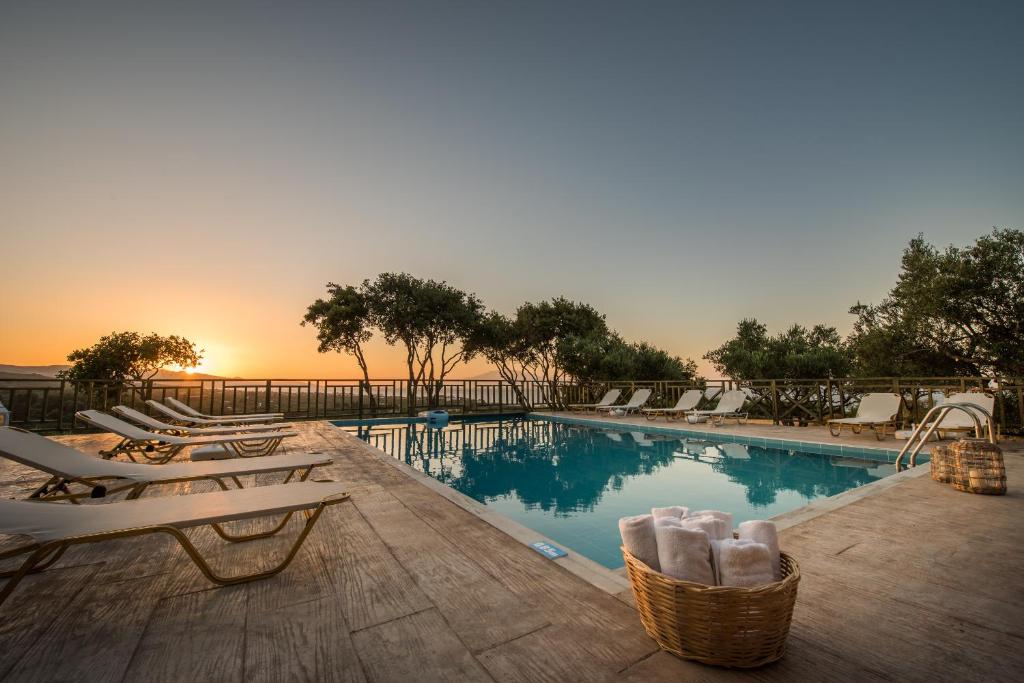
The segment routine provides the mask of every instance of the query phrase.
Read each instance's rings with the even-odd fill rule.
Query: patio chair
[[[898,394],[886,393],[869,393],[863,397],[857,409],[857,413],[854,417],[830,419],[827,423],[830,433],[837,438],[842,432],[843,428],[849,426],[854,434],[859,434],[865,426],[875,433],[877,440],[883,440],[889,427],[895,430],[896,426],[896,419],[902,404],[902,399]]]
[[[66,499],[74,502],[82,498],[100,498],[126,491],[129,499],[139,497],[149,486],[203,480],[215,481],[223,490],[228,490],[226,479],[243,489],[239,476],[279,472],[288,474],[283,483],[290,482],[297,474],[300,481],[305,481],[315,467],[331,464],[330,456],[306,454],[275,455],[256,458],[219,460],[203,462],[181,462],[158,465],[133,463],[96,458],[63,443],[14,427],[0,427],[0,456],[51,475],[50,479],[31,494],[29,499],[61,500]],[[84,487],[83,491],[72,491],[73,487]]]
[[[201,424],[235,424],[244,423],[281,421],[284,417],[284,413],[262,413],[231,415],[208,415],[197,411],[187,404],[169,396],[165,396],[164,400],[167,405]]]
[[[670,408],[645,408],[640,411],[650,420],[655,420],[660,416],[665,416],[666,420],[677,419],[685,416],[687,412],[694,410],[699,403],[703,396],[703,391],[696,389],[692,389],[683,393],[679,398],[676,404]]]
[[[644,406],[651,395],[652,389],[642,388],[644,389],[636,389],[626,404],[613,406],[600,406],[595,409],[596,412],[606,411],[610,414],[618,413],[620,410],[622,415],[627,415],[633,412],[637,412]]]
[[[113,407],[112,411],[119,416],[143,426],[153,432],[174,434],[190,436],[209,435],[219,435],[243,433],[253,433],[273,431],[289,428],[293,425],[281,423],[236,425],[203,427],[178,424],[171,424],[157,419],[140,411],[135,410],[127,406],[119,405]]]
[[[567,407],[572,411],[595,411],[600,408],[612,405],[621,396],[621,389],[609,389],[598,403],[590,404],[572,404]]]
[[[8,579],[0,591],[0,605],[6,600],[26,575],[44,570],[56,563],[69,547],[151,534],[168,534],[178,542],[203,574],[212,582],[221,585],[231,585],[270,577],[280,572],[290,564],[326,507],[348,500],[349,496],[341,485],[333,482],[307,482],[210,492],[183,496],[155,497],[90,505],[73,505],[58,503],[0,499],[0,534],[29,536],[33,542],[0,553],[0,561],[28,555],[17,569],[0,572],[0,577]],[[295,512],[303,512],[307,519],[295,541],[280,563],[265,570],[227,576],[215,572],[183,531],[194,527],[209,526],[223,539],[230,542],[240,542],[266,538],[279,532]],[[231,534],[221,526],[225,523],[284,514],[284,519],[270,530],[240,535]]]
[[[742,390],[732,390],[724,393],[714,408],[705,410],[694,410],[691,414],[707,418],[712,425],[723,423],[727,419],[735,419],[738,425],[749,416],[742,409],[748,397]]]
[[[993,396],[978,392],[960,392],[951,395],[945,399],[945,403],[954,403],[976,405],[985,411],[975,411],[983,429],[988,428],[989,416],[994,414],[995,400]],[[950,433],[966,432],[971,433],[976,432],[977,425],[972,417],[959,410],[951,410],[942,417],[936,431],[944,438]],[[977,438],[982,438],[985,434],[976,434]]]
[[[297,432],[279,431],[249,434],[185,436],[149,432],[113,416],[94,410],[84,410],[76,412],[76,418],[93,426],[113,433],[121,437],[121,441],[109,450],[100,451],[100,455],[110,458],[122,453],[135,463],[136,454],[151,462],[166,463],[185,448],[191,446],[217,446],[216,454],[205,452],[204,457],[231,457],[232,450],[238,457],[250,457],[271,455],[285,438],[297,436]],[[224,455],[218,455],[222,450]]]

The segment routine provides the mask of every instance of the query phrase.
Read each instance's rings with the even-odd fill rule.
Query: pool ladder
[[[914,430],[904,447],[900,451],[895,461],[897,471],[902,470],[902,460],[909,450],[910,467],[916,466],[916,456],[927,441],[939,427],[944,417],[952,410],[957,409],[966,413],[975,421],[975,436],[980,439],[984,430],[979,414],[987,418],[987,440],[995,445],[996,441],[993,423],[993,416],[984,408],[975,404],[967,403],[943,403],[930,409],[921,422]]]

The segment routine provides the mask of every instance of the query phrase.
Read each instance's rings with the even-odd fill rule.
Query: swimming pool
[[[718,509],[734,513],[736,523],[750,519],[764,519],[805,505],[811,501],[864,485],[896,472],[889,452],[834,447],[837,453],[826,454],[788,448],[790,442],[742,443],[743,437],[684,434],[673,430],[625,426],[614,429],[531,416],[456,419],[440,430],[407,420],[370,424],[335,423],[380,450],[527,527],[611,569],[623,565],[617,523],[619,517],[646,512],[651,506],[685,505],[693,509]]]

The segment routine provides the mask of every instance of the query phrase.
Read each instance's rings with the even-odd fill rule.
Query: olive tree
[[[145,336],[135,332],[115,332],[100,338],[93,346],[72,351],[66,358],[72,363],[71,367],[58,373],[58,378],[77,381],[98,380],[104,382],[98,390],[113,396],[118,395],[128,384],[134,382],[140,385],[147,383],[163,368],[174,365],[184,369],[196,367],[202,359],[202,350],[186,338],[173,335],[165,337],[154,333]],[[140,391],[141,387],[136,385],[135,390]]]
[[[430,407],[437,405],[446,378],[458,364],[470,359],[474,352],[472,346],[467,343],[480,322],[483,306],[475,295],[458,289],[442,281],[418,278],[405,273],[382,273],[373,281],[365,280],[360,289],[368,304],[370,319],[388,344],[400,344],[405,347],[408,376],[409,413],[414,415],[419,387],[424,388]]]
[[[353,355],[362,373],[361,390],[368,398],[371,409],[375,406],[364,346],[372,337],[372,318],[368,299],[364,292],[356,287],[327,283],[328,298],[318,299],[309,306],[301,324],[314,326],[317,330],[318,350],[321,354],[332,351]]]
[[[1024,375],[1024,231],[1012,229],[995,229],[966,248],[950,246],[943,251],[926,242],[921,234],[912,240],[904,252],[898,281],[886,298],[876,305],[857,304],[850,310],[857,318],[849,342],[862,375],[966,375],[993,374],[1013,376]]]

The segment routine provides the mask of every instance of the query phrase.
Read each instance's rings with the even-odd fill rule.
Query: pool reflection
[[[504,420],[472,420],[453,422],[443,429],[431,429],[420,423],[353,428],[355,433],[370,444],[482,503],[513,496],[528,510],[538,509],[560,516],[593,509],[608,491],[620,491],[628,480],[679,465],[681,461],[707,468],[743,488],[747,503],[756,509],[771,506],[782,492],[792,492],[807,500],[833,495],[892,474],[891,464],[848,457],[828,456],[671,437],[638,431],[620,432],[538,420],[515,418]]]

